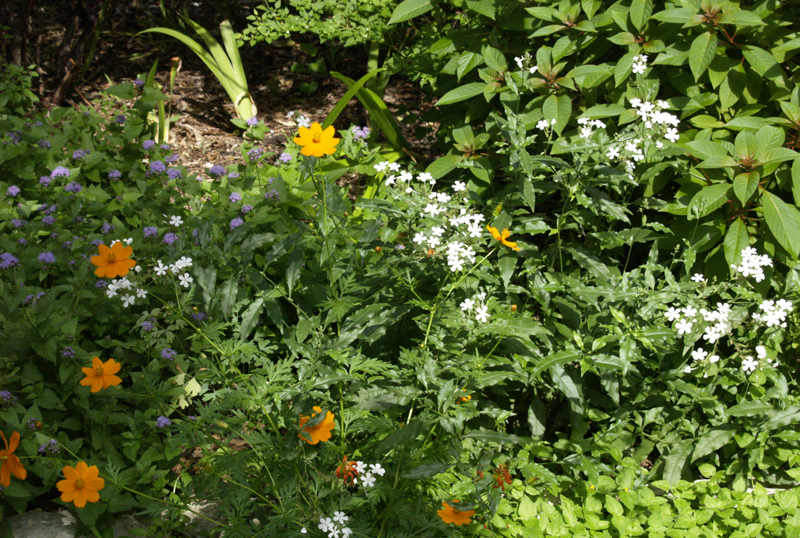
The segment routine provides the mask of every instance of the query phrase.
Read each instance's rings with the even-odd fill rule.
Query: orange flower
[[[113,359],[110,359],[104,363],[97,357],[93,357],[93,364],[91,368],[84,367],[82,370],[87,377],[79,382],[84,386],[91,386],[90,392],[98,392],[103,388],[107,388],[113,385],[118,385],[122,382],[121,378],[115,375],[121,369],[121,365]]]
[[[331,432],[334,427],[334,414],[328,411],[324,419],[314,426],[303,427],[308,421],[322,411],[319,406],[313,406],[314,412],[310,417],[300,416],[299,426],[304,429],[298,436],[306,442],[310,444],[317,444],[321,441],[328,441],[331,437]]]
[[[510,235],[510,231],[507,229],[503,229],[502,234],[498,232],[497,228],[496,228],[487,225],[487,229],[495,239],[499,241],[504,245],[509,247],[516,251],[522,250],[513,242],[507,241],[507,239]]]
[[[511,484],[512,480],[506,465],[502,464],[493,472],[494,479],[497,484],[493,484],[493,488],[501,487],[504,492],[504,483]]]
[[[301,155],[320,157],[324,155],[331,155],[336,151],[335,147],[341,139],[334,138],[335,130],[333,126],[329,126],[323,131],[320,125],[316,122],[309,128],[299,127],[299,136],[294,138],[294,142],[303,147],[301,151]]]
[[[11,436],[10,446],[1,430],[0,435],[5,445],[5,450],[0,450],[0,462],[2,462],[0,469],[0,485],[7,488],[10,484],[10,478],[11,474],[21,480],[25,480],[27,476],[27,472],[20,462],[19,458],[12,453],[18,448],[20,438],[20,434],[15,431]]]
[[[99,255],[90,257],[92,264],[98,266],[95,272],[96,276],[101,277],[114,278],[127,275],[130,269],[137,265],[134,260],[128,259],[132,254],[132,247],[123,247],[122,243],[117,240],[110,248],[103,244],[98,245]]]
[[[99,470],[97,466],[88,467],[85,462],[79,462],[75,468],[69,466],[65,466],[62,471],[66,479],[57,483],[57,489],[62,493],[61,500],[65,502],[73,502],[77,508],[83,508],[87,502],[98,502],[100,497],[98,493],[104,486],[104,479],[99,477]]]
[[[470,394],[469,396],[469,394],[463,397],[458,397],[458,403],[466,403],[472,399]],[[462,389],[462,391],[466,392],[466,389]]]
[[[359,474],[357,470],[357,462],[348,460],[347,456],[345,455],[342,460],[342,464],[335,469],[335,477],[342,479],[345,485],[352,485],[356,476]]]
[[[446,502],[442,502],[443,509],[437,511],[437,513],[445,523],[452,523],[456,525],[461,525],[471,523],[471,519],[475,514],[475,510],[462,511],[455,509]],[[452,503],[458,503],[458,500],[453,500]]]

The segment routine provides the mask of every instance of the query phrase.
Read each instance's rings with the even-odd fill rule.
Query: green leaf
[[[773,56],[767,51],[758,47],[750,45],[744,45],[742,51],[745,58],[753,69],[761,76],[767,78],[773,78],[782,74],[782,70]]]
[[[482,430],[472,431],[464,436],[465,437],[479,440],[485,442],[492,442],[500,444],[519,444],[522,440],[520,437],[502,432],[493,431],[481,429]]]
[[[493,20],[495,19],[496,6],[494,5],[496,4],[495,0],[467,0],[467,7],[472,10]]]
[[[597,105],[590,108],[583,112],[579,117],[584,117],[592,119],[618,116],[627,110],[623,105],[615,104],[608,104],[606,105]]]
[[[480,54],[468,51],[464,51],[459,58],[456,74],[459,82],[463,76],[479,65],[484,62],[484,58]]]
[[[567,125],[571,115],[571,101],[568,96],[562,95],[557,97],[552,95],[546,99],[542,109],[544,117],[547,121],[556,120],[554,131],[560,135],[563,129]]]
[[[623,56],[617,63],[615,67],[614,78],[615,76],[615,85],[618,87],[628,78],[631,72],[634,57],[638,56],[638,52],[632,51]]]
[[[421,15],[431,10],[433,6],[431,0],[403,0],[394,10],[388,22],[389,25],[391,25],[406,21]]]
[[[734,158],[727,155],[722,156],[720,155],[710,157],[698,165],[697,164],[697,168],[721,168],[738,167],[739,163]]]
[[[425,172],[431,174],[433,178],[438,180],[454,169],[464,159],[463,155],[446,155],[433,162],[426,168]]]
[[[555,365],[564,365],[579,360],[582,354],[575,350],[565,349],[558,352],[543,359],[537,363],[531,375],[533,377],[537,377],[543,371]]]
[[[364,84],[378,73],[385,70],[385,68],[380,68],[372,71],[361,77],[356,83],[352,85],[342,98],[337,103],[325,119],[322,126],[323,130],[329,126],[332,125],[350,101]]]
[[[242,316],[242,323],[240,331],[240,341],[242,342],[246,340],[256,325],[263,308],[264,299],[263,297],[259,297],[251,304]]]
[[[651,16],[652,19],[664,22],[683,25],[689,22],[691,18],[696,12],[686,8],[680,8],[676,9],[667,9]]]
[[[469,83],[449,91],[439,99],[435,105],[440,106],[451,104],[475,97],[482,94],[487,85],[484,83]]]
[[[223,285],[221,289],[221,301],[220,305],[224,318],[230,318],[232,307],[236,303],[238,292],[238,285],[236,277],[231,276]]]
[[[745,159],[753,159],[757,153],[759,145],[756,138],[756,135],[748,131],[741,131],[736,137],[735,142],[736,158],[741,161]]]
[[[718,43],[718,39],[714,30],[703,33],[693,40],[689,53],[689,64],[696,82],[706,70],[715,56]]]
[[[734,192],[743,205],[746,203],[756,191],[760,181],[760,173],[753,171],[740,174],[734,178],[733,185]]]
[[[764,429],[768,431],[778,428],[784,427],[795,423],[800,422],[800,406],[795,405],[777,413],[764,425]]]
[[[698,459],[712,453],[726,445],[733,437],[736,433],[736,427],[729,425],[713,428],[700,437],[693,451],[691,459],[692,463]]]
[[[401,477],[411,479],[418,479],[429,478],[444,472],[454,465],[450,463],[436,462],[432,462],[428,463],[424,463],[414,468],[400,474]]]
[[[763,164],[775,162],[782,162],[797,159],[800,155],[789,148],[779,147],[767,148],[762,152],[760,161]]]
[[[638,30],[641,31],[645,28],[647,21],[649,20],[653,10],[653,0],[632,0],[630,11],[630,15],[631,21]]]
[[[490,68],[500,72],[506,71],[507,67],[507,63],[504,56],[501,51],[487,45],[482,47],[481,53],[485,61],[486,65]]]
[[[716,184],[704,188],[693,197],[689,204],[687,217],[690,219],[703,217],[711,213],[726,203],[730,196],[731,185],[727,184]]]
[[[790,254],[793,258],[797,259],[798,253],[800,253],[800,217],[796,208],[790,206],[785,203],[778,197],[764,190],[761,198],[765,219],[768,227],[777,240]]]
[[[693,440],[686,439],[682,441],[671,445],[669,454],[666,460],[663,473],[663,479],[667,481],[670,485],[675,485],[681,478],[682,473],[693,448]]]
[[[773,410],[773,406],[762,401],[749,401],[747,402],[743,402],[732,407],[727,410],[727,415],[737,417],[744,416],[749,417],[765,415],[766,414]]]
[[[201,287],[203,294],[203,300],[205,308],[209,309],[210,305],[216,286],[217,269],[212,266],[207,267],[206,269],[196,264],[194,272],[197,277],[199,286]]]
[[[294,286],[298,281],[303,263],[303,253],[302,249],[298,247],[290,254],[286,270],[286,278],[289,297],[291,297]]]

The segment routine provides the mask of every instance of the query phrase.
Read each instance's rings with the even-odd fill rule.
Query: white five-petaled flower
[[[691,278],[692,281],[695,282],[699,283],[704,282],[706,281],[703,275],[699,273],[695,273]]]
[[[752,372],[755,370],[759,363],[758,361],[754,360],[752,356],[748,356],[742,363],[742,368],[744,373]]]
[[[123,302],[123,306],[127,308],[128,307],[134,304],[135,296],[133,295],[122,295],[121,298]]]
[[[391,171],[396,172],[400,171],[400,164],[396,162],[392,162],[388,164],[388,169]]]
[[[155,269],[157,276],[162,276],[166,274],[169,268],[163,265],[162,264],[161,260],[158,260],[158,264],[155,268]]]
[[[465,299],[460,305],[460,306],[463,311],[467,311],[471,310],[474,306],[475,304],[473,300],[469,299]]]
[[[335,528],[335,526],[332,521],[331,518],[320,518],[320,523],[317,527],[324,532],[328,532],[330,529]]]
[[[367,472],[360,476],[361,485],[364,487],[373,487],[375,483],[376,479],[371,473]]]
[[[460,181],[456,181],[453,186],[453,190],[457,192],[465,191],[466,187],[465,183]]]
[[[296,121],[298,126],[301,127],[308,128],[310,124],[310,120],[305,115],[301,115]]]
[[[350,528],[346,527],[342,529],[342,532],[343,538],[348,538],[353,532]]]
[[[701,348],[697,348],[699,349],[692,351],[692,356],[695,362],[696,361],[702,361],[708,354],[706,351]]]
[[[677,142],[679,138],[680,138],[678,134],[677,129],[673,128],[668,128],[667,133],[664,135],[666,139],[672,142]]]
[[[295,113],[294,111],[291,111],[286,114],[286,118],[288,119],[293,117]]]
[[[334,514],[333,521],[334,521],[340,524],[343,524],[350,519],[346,516],[344,512],[339,511],[335,511]]]
[[[762,359],[766,358],[767,354],[766,348],[763,346],[759,345],[754,349],[756,349],[757,359]]]
[[[488,307],[485,305],[480,305],[476,310],[476,320],[482,322],[486,322],[489,316],[488,313]]]
[[[375,464],[370,464],[370,471],[375,474],[382,476],[386,473],[385,469],[378,463]]]
[[[687,334],[691,331],[693,324],[687,320],[681,320],[675,325],[679,335]]]
[[[170,219],[170,224],[173,226],[177,227],[183,224],[183,219],[179,216],[172,216]]]
[[[673,307],[670,307],[668,311],[663,314],[668,318],[670,322],[680,318],[681,314],[681,310]]]
[[[389,162],[388,161],[384,161],[374,165],[374,169],[378,172],[384,172],[387,168],[389,166]]]
[[[619,155],[619,150],[615,147],[611,146],[613,147],[610,147],[606,155],[607,159],[616,159]]]
[[[193,282],[193,279],[189,273],[183,273],[185,274],[179,276],[180,284],[181,285],[187,288],[189,288],[191,283]]]

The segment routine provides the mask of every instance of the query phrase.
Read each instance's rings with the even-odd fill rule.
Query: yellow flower
[[[331,155],[336,151],[335,147],[341,139],[334,138],[335,131],[333,126],[329,126],[323,131],[320,125],[316,122],[309,128],[299,127],[299,136],[294,138],[294,142],[302,147],[301,154],[305,156],[310,156],[321,157],[324,155]]]
[[[132,247],[123,247],[122,243],[117,240],[110,248],[103,244],[98,245],[99,255],[91,257],[91,263],[98,266],[95,272],[96,276],[101,277],[114,278],[127,275],[130,269],[137,265],[134,260],[128,259],[132,254]]]
[[[76,507],[82,508],[86,505],[87,501],[93,503],[99,501],[99,496],[98,491],[104,488],[104,479],[99,477],[99,470],[96,465],[90,467],[84,462],[79,462],[75,468],[69,466],[65,466],[62,471],[66,479],[57,483],[57,489],[62,493],[61,500],[65,502],[74,502]]]
[[[471,523],[471,519],[475,514],[475,510],[462,511],[455,509],[446,502],[442,502],[443,509],[437,511],[437,513],[445,523],[452,523],[456,525],[461,525]],[[454,499],[452,502],[457,503],[460,501]]]
[[[84,367],[82,370],[87,377],[79,382],[84,386],[91,386],[90,392],[98,392],[103,388],[120,384],[122,380],[114,374],[120,371],[121,365],[113,359],[110,359],[104,363],[97,357],[93,357],[93,364],[91,368]]]
[[[299,426],[304,430],[298,436],[306,442],[310,444],[317,444],[321,441],[328,441],[331,437],[331,432],[335,425],[334,420],[334,414],[328,411],[324,419],[316,425],[303,428],[308,421],[323,410],[318,406],[313,407],[315,413],[311,413],[311,417],[300,416]],[[303,432],[309,436],[311,440],[309,440]]]
[[[502,234],[498,232],[497,228],[496,228],[487,225],[487,229],[495,239],[499,241],[504,245],[509,247],[516,251],[522,250],[513,242],[507,241],[507,239],[510,235],[510,231],[507,229],[503,229]]]
[[[25,480],[27,476],[27,472],[20,462],[19,458],[12,453],[18,448],[20,437],[19,432],[14,432],[11,436],[10,446],[1,430],[0,435],[5,445],[5,450],[0,450],[0,461],[2,465],[0,467],[0,484],[4,487],[9,487],[11,474],[21,480]]]

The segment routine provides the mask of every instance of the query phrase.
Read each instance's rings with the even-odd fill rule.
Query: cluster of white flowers
[[[676,127],[680,124],[678,117],[664,110],[669,107],[668,103],[660,99],[654,103],[636,98],[630,100],[632,108],[637,109],[637,114],[641,119],[647,129],[654,129],[656,125],[661,127],[660,131],[665,131],[663,135],[665,139],[675,143],[679,138]],[[663,147],[663,143],[656,141],[656,147],[659,148]]]
[[[606,129],[606,124],[600,120],[591,120],[588,118],[578,118],[578,124],[581,125],[580,132],[580,138],[588,138],[595,132],[594,129]]]
[[[487,322],[489,317],[488,308],[484,303],[486,296],[486,292],[482,292],[476,295],[477,301],[469,298],[465,299],[460,305],[461,309],[465,312],[471,312],[474,310],[476,316],[476,320],[482,322]]]
[[[702,347],[692,351],[692,357],[695,362],[700,363],[704,362],[707,359],[709,363],[713,364],[719,361],[720,357],[717,355],[710,355]],[[687,365],[684,370],[685,373],[690,373],[694,369],[689,365]],[[703,377],[707,377],[707,373],[705,373]]]
[[[123,302],[123,306],[126,308],[134,304],[136,298],[144,299],[148,293],[134,284],[129,280],[126,277],[112,280],[106,289],[107,298],[113,298],[122,293],[120,297]]]
[[[349,517],[343,512],[335,510],[333,518],[321,518],[318,527],[322,532],[328,533],[328,538],[340,538],[346,538],[354,532],[349,528],[344,526],[349,519]],[[305,528],[302,532],[305,534]]]
[[[520,70],[525,70],[525,65],[529,63],[532,57],[527,53],[523,56],[514,57],[517,64]],[[535,74],[538,70],[538,66],[534,66],[528,67],[530,74]]]
[[[754,247],[747,247],[741,251],[742,260],[741,265],[737,267],[735,264],[731,264],[732,268],[742,274],[743,277],[753,276],[757,282],[762,282],[765,278],[763,267],[768,266],[772,267],[772,260],[766,255],[759,255]]]
[[[786,329],[787,325],[786,320],[787,314],[793,310],[793,303],[784,299],[780,299],[777,301],[765,300],[759,305],[759,309],[764,313],[757,313],[753,314],[753,319],[764,324],[768,327],[779,326]]]
[[[643,150],[640,146],[644,140],[637,138],[635,139],[629,140],[625,143],[624,148],[625,154],[621,157],[620,148],[613,146],[609,147],[606,157],[610,160],[621,158],[627,169],[631,173],[635,168],[635,163],[644,159],[644,154]]]
[[[742,369],[744,373],[752,373],[757,367],[761,368],[760,364],[765,364],[770,367],[776,367],[779,365],[778,361],[767,357],[767,349],[763,346],[756,346],[756,356],[758,360],[756,360],[751,356],[747,356],[742,363]]]
[[[173,274],[177,274],[187,268],[191,267],[193,263],[191,258],[183,256],[177,261],[168,265],[163,265],[161,260],[157,261],[158,265],[154,268],[157,276],[164,276],[169,272]],[[188,289],[194,280],[188,272],[184,272],[179,278],[180,285]]]
[[[376,480],[375,475],[383,476],[386,471],[379,463],[368,465],[361,461],[356,461],[356,472],[358,473],[358,477],[353,479],[353,484],[359,484],[363,487],[368,488],[374,486]]]
[[[635,74],[643,74],[647,67],[647,63],[648,57],[645,55],[640,55],[633,58],[632,72]]]
[[[702,316],[703,320],[709,324],[705,329],[705,333],[702,338],[712,344],[715,343],[731,330],[731,326],[729,319],[731,308],[728,303],[717,303],[717,309],[714,311],[703,309],[698,310],[691,306],[684,307],[679,309],[672,307],[664,314],[670,321],[678,320],[675,327],[679,335],[688,334],[692,330],[698,313]]]
[[[539,130],[546,131],[556,124],[558,122],[554,119],[551,119],[548,123],[548,120],[544,119],[538,121],[536,126]]]

